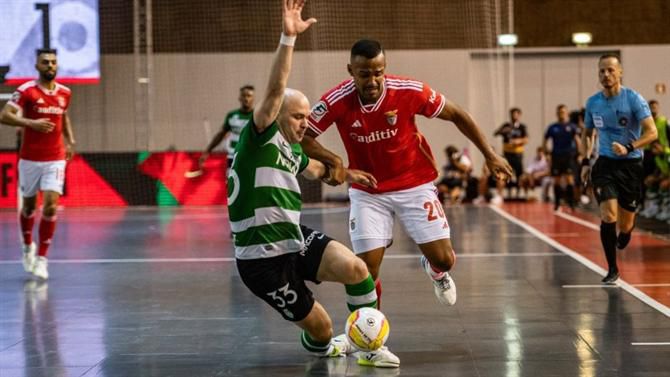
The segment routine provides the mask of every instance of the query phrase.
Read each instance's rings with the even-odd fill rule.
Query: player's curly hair
[[[380,42],[375,40],[367,39],[361,39],[354,43],[351,49],[351,57],[362,56],[368,59],[374,58],[384,51]]]
[[[48,48],[39,48],[41,49],[36,49],[36,56],[38,56],[42,54],[57,54],[57,50],[56,49]]]

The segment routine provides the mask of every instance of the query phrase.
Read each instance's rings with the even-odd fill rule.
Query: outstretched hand
[[[507,161],[503,158],[497,154],[493,154],[490,158],[486,160],[486,163],[492,176],[499,180],[507,182],[513,177],[513,170]]]
[[[303,20],[301,14],[303,8],[306,0],[283,0],[283,33],[287,36],[295,36],[302,33],[312,25],[318,21],[314,18],[310,18],[306,20]]]
[[[377,181],[375,177],[371,174],[367,172],[355,169],[346,169],[346,175],[347,181],[351,183],[356,183],[368,187],[373,188],[377,188]]]
[[[346,170],[342,164],[337,164],[334,166],[328,165],[328,169],[326,175],[322,179],[323,182],[331,186],[337,186],[341,185],[345,181],[347,174]]]

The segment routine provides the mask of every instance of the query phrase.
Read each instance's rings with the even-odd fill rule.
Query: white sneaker
[[[332,338],[328,349],[321,353],[314,353],[320,357],[344,357],[348,354],[355,352],[355,348],[351,345],[345,335],[346,334],[342,334]]]
[[[33,241],[30,245],[22,245],[23,267],[26,272],[32,272],[36,259],[36,245]]]
[[[494,195],[491,200],[491,204],[498,206],[503,204],[504,200],[502,196],[498,195]]]
[[[660,211],[660,207],[656,201],[651,201],[645,204],[645,208],[639,213],[641,217],[648,218],[652,218],[656,216]]]
[[[440,279],[433,278],[432,269],[426,257],[422,255],[421,260],[421,264],[424,270],[431,280],[433,282],[435,294],[439,302],[443,304],[454,305],[457,299],[457,293],[455,283],[446,270]]]
[[[484,204],[486,203],[486,199],[482,196],[478,196],[473,200],[473,204],[475,205],[479,205]]]
[[[39,256],[36,260],[32,271],[33,275],[37,277],[45,280],[48,279],[49,275],[47,267],[48,263],[47,257],[43,257]]]
[[[356,348],[352,345],[350,343],[347,338],[345,334],[341,334],[331,339],[331,343],[335,348],[339,349],[340,353],[347,355],[356,352]]]
[[[375,351],[367,352],[358,352],[358,359],[357,364],[365,366],[383,367],[390,368],[395,368],[399,367],[400,361],[398,357],[388,350],[388,349],[385,345],[379,349]]]
[[[669,220],[670,218],[670,207],[667,207],[655,216],[656,219],[662,221]]]

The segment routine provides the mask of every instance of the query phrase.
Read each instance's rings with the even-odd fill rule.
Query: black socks
[[[601,222],[600,231],[600,236],[601,240],[604,250],[608,265],[610,271],[618,271],[616,260],[616,245],[617,241],[616,226],[616,222],[609,223]]]

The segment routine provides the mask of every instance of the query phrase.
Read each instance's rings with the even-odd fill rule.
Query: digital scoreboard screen
[[[17,85],[38,77],[35,68],[36,50],[42,48],[56,48],[59,66],[57,81],[68,84],[93,84],[99,82],[100,76],[99,29],[98,0],[0,0],[0,82],[4,73],[5,84]]]

